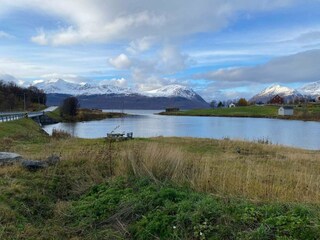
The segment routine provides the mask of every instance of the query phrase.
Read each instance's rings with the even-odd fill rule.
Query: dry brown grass
[[[147,176],[158,182],[169,180],[182,185],[187,185],[198,191],[202,191],[225,196],[242,197],[257,201],[301,202],[306,203],[320,203],[320,151],[309,151],[270,145],[238,141],[182,138],[163,138],[145,139],[116,143],[112,143],[111,150],[105,140],[82,140],[74,138],[66,139],[52,139],[47,144],[17,145],[11,149],[30,159],[44,159],[53,153],[61,155],[62,159],[57,170],[48,169],[46,175],[49,180],[57,174],[67,174],[72,180],[72,192],[80,194],[95,184],[103,182],[110,177],[133,174],[140,176]],[[111,153],[112,158],[111,169],[109,159]],[[11,169],[12,174],[19,169]]]
[[[71,134],[66,131],[61,130],[53,129],[52,134],[52,138],[55,139],[64,139],[72,137]]]
[[[121,168],[119,172],[132,172],[138,175],[147,176],[159,181],[170,180],[179,184],[190,185],[197,190],[222,195],[228,195],[248,198],[257,201],[305,202],[312,203],[320,203],[320,153],[267,145],[236,141],[225,141],[190,139],[164,139],[150,143],[140,142],[128,144],[122,158],[122,163],[117,166],[127,166],[127,170]],[[199,145],[200,152],[196,150]]]

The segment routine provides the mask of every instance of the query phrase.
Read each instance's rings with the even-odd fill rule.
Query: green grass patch
[[[320,235],[318,212],[313,208],[300,205],[256,204],[240,200],[221,198],[194,192],[187,188],[177,187],[169,183],[158,185],[146,179],[118,179],[117,181],[95,186],[86,194],[78,200],[73,202],[68,212],[68,226],[74,229],[83,229],[80,236],[88,239],[93,237],[92,232],[97,236],[102,237],[99,232],[109,231],[121,238],[140,239],[318,239]],[[125,230],[120,228],[126,226]]]
[[[248,106],[228,108],[203,109],[198,109],[182,111],[174,112],[163,112],[159,114],[164,115],[189,116],[205,116],[228,117],[245,117],[268,118],[274,118],[294,120],[319,121],[320,121],[320,104],[311,103],[306,105],[302,104],[303,105],[294,105],[294,116],[278,116],[278,110],[280,106],[269,105],[259,106]]]
[[[50,139],[37,123],[30,119],[25,118],[17,120],[8,122],[0,123],[0,150],[5,150],[17,142],[24,143],[42,143],[46,142]]]
[[[248,106],[244,107],[226,108],[204,109],[188,110],[186,111],[174,112],[173,115],[177,115],[196,116],[217,116],[248,117],[273,117],[277,116],[277,113],[278,107],[274,106]]]
[[[60,109],[58,108],[57,107],[54,111],[48,112],[47,111],[46,115],[55,120],[59,122],[62,122],[63,120],[63,119],[60,114]]]
[[[53,119],[60,122],[76,122],[87,121],[100,120],[108,118],[118,118],[126,116],[124,115],[126,114],[115,112],[103,112],[100,110],[83,109],[79,109],[77,115],[73,117],[71,116],[61,116],[60,110],[58,107],[57,109],[51,112],[47,113],[48,116]]]
[[[45,172],[30,173],[20,170],[20,176],[16,176],[15,183],[6,178],[0,182],[1,193],[0,198],[0,235],[2,239],[255,239],[301,239],[308,240],[320,238],[320,225],[319,207],[309,205],[297,204],[255,203],[240,199],[220,197],[196,192],[186,187],[181,187],[169,182],[158,184],[146,178],[117,178],[94,186],[80,196],[72,193],[72,185],[75,180],[59,172],[53,177],[44,177]]]

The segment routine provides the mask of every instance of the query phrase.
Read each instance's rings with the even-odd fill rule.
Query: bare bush
[[[62,139],[71,138],[72,136],[71,134],[66,131],[61,130],[53,129],[52,134],[52,138],[57,139]]]

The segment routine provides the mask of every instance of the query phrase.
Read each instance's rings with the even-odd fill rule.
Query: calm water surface
[[[253,141],[264,139],[270,140],[273,144],[278,144],[308,149],[320,150],[320,122],[314,122],[293,121],[273,119],[251,118],[206,117],[170,116],[166,116],[154,115],[160,110],[126,110],[124,112],[135,115],[128,117],[76,123],[61,123],[45,126],[43,129],[51,135],[53,129],[65,130],[75,136],[83,138],[96,138],[105,137],[107,133],[115,130],[115,132],[133,132],[135,137],[175,136],[182,137],[214,138],[219,139],[225,138],[236,139],[241,139]]]

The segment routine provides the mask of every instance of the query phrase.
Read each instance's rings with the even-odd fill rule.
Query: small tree
[[[211,109],[212,108],[215,108],[217,106],[217,102],[214,100],[212,100],[210,104]]]
[[[80,106],[78,99],[75,97],[69,97],[64,100],[60,109],[61,109],[61,114],[62,116],[66,115],[68,116],[72,116],[72,117],[77,115],[78,110]]]
[[[217,107],[220,108],[224,106],[224,105],[221,101],[219,102]]]
[[[248,103],[246,99],[244,98],[240,98],[237,104],[239,106],[248,106]]]

